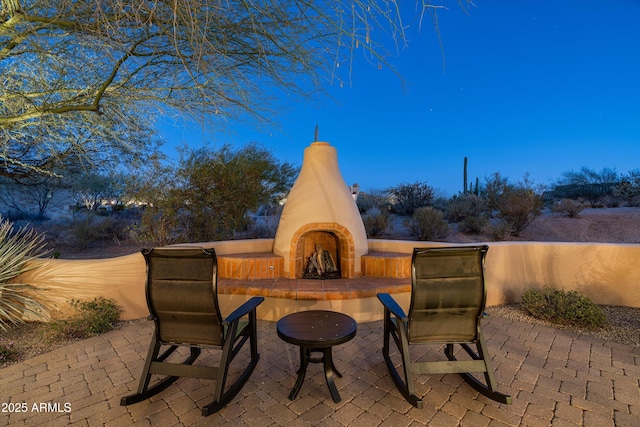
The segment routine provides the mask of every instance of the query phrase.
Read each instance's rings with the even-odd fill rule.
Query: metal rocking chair
[[[425,248],[414,249],[412,260],[412,285],[410,309],[408,316],[389,294],[377,294],[384,307],[384,329],[383,356],[395,384],[407,401],[417,408],[422,408],[423,402],[415,393],[414,376],[422,374],[458,373],[475,389],[484,395],[501,403],[511,404],[511,397],[497,391],[496,383],[481,325],[486,299],[486,290],[484,278],[484,261],[489,246]],[[445,355],[449,361],[411,361],[409,344],[445,344]],[[400,376],[390,357],[390,336],[394,339],[402,360],[404,380]],[[460,344],[472,360],[457,360],[453,353],[454,344]],[[470,373],[484,373],[486,384],[482,383]],[[477,352],[468,345],[476,344]]]
[[[142,401],[160,392],[182,376],[216,380],[216,386],[213,401],[202,408],[202,415],[206,416],[218,411],[233,399],[249,378],[259,359],[257,348],[257,329],[256,308],[265,298],[253,297],[222,320],[217,297],[217,259],[214,251],[200,248],[156,248],[142,251],[147,265],[146,299],[155,327],[137,393],[121,398],[121,405],[128,405]],[[236,381],[224,392],[229,366],[248,339],[250,346],[250,362]],[[222,354],[219,367],[192,365],[201,352],[201,347],[221,348]],[[180,346],[190,347],[190,354],[183,362],[170,362],[166,359]],[[149,388],[152,373],[166,376]],[[160,353],[160,348],[164,345],[170,346]]]

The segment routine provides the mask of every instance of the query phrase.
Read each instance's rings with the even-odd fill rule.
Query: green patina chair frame
[[[233,399],[248,380],[259,360],[257,345],[257,307],[265,298],[253,297],[223,319],[220,312],[217,294],[217,259],[214,249],[184,248],[156,248],[142,251],[147,266],[146,297],[148,307],[155,326],[139,385],[137,393],[121,398],[121,405],[127,405],[143,401],[165,389],[179,378],[184,376],[217,381],[213,401],[202,408],[202,414],[206,416],[218,411]],[[224,391],[230,364],[248,340],[250,348],[250,361],[239,377]],[[193,364],[204,348],[222,349],[220,365],[212,367]],[[166,360],[177,348],[185,346],[190,348],[190,355],[180,363]],[[165,376],[149,387],[152,374]],[[161,346],[170,346],[161,353]]]
[[[511,397],[498,392],[481,324],[486,302],[486,288],[484,276],[485,262],[488,246],[478,246],[423,248],[414,249],[412,259],[412,284],[410,308],[407,314],[388,293],[377,295],[384,308],[384,329],[383,356],[394,383],[407,401],[417,408],[422,408],[423,402],[415,393],[414,376],[424,374],[458,373],[475,389],[484,395],[501,403],[511,404]],[[446,361],[411,361],[410,348],[414,344],[445,344]],[[404,379],[399,374],[390,356],[390,340],[392,336],[402,359]],[[472,360],[457,360],[454,354],[454,344],[460,344]],[[484,373],[486,384],[481,383],[472,373]],[[477,352],[472,349],[469,344],[476,344]]]

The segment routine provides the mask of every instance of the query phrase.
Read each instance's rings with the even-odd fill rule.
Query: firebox
[[[354,240],[350,232],[343,226],[333,223],[311,223],[304,226],[294,234],[291,242],[290,273],[289,277],[294,278],[328,279],[337,278],[349,278],[354,277]],[[309,274],[303,274],[309,270],[310,259],[318,249],[318,245],[334,261],[335,271],[331,274]]]
[[[339,238],[333,233],[325,231],[311,231],[303,235],[300,239],[298,245],[302,245],[302,272],[301,277],[307,279],[338,279],[341,277],[340,272],[340,263]]]

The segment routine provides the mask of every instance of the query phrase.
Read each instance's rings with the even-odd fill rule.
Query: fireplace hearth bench
[[[411,288],[410,268],[411,254],[401,253],[371,252],[362,257],[362,277],[342,279],[315,279],[287,278],[283,268],[282,258],[269,253],[251,253],[222,255],[218,255],[219,269],[219,294],[247,295],[300,300],[331,300],[369,298],[375,298],[379,292],[392,294],[410,292]]]
[[[353,279],[316,280],[310,279],[287,279],[283,278],[271,279],[242,280],[234,279],[218,279],[218,292],[222,294],[259,296],[297,300],[339,300],[369,298],[375,298],[378,293],[386,293],[393,294],[411,292],[411,278],[391,278],[361,277]]]

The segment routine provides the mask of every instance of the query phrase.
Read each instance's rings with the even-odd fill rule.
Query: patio
[[[343,401],[334,403],[327,389],[320,366],[311,366],[297,399],[291,402],[287,397],[293,385],[299,357],[297,347],[283,343],[277,336],[274,322],[259,320],[259,348],[261,359],[255,371],[236,399],[218,413],[206,418],[200,416],[200,406],[212,398],[212,382],[183,378],[154,398],[126,407],[119,406],[120,397],[136,389],[154,322],[135,321],[104,335],[75,343],[0,370],[0,425],[118,425],[230,425],[267,426],[271,425],[402,426],[414,425],[527,426],[570,425],[631,426],[640,424],[640,348],[489,315],[483,325],[500,390],[513,396],[513,405],[502,405],[481,396],[456,375],[419,376],[417,393],[424,395],[424,409],[416,409],[403,399],[393,384],[381,356],[382,321],[359,323],[356,338],[335,348],[334,361],[345,377],[335,380]],[[27,403],[27,412],[9,413],[9,403]],[[443,354],[430,349],[423,357],[443,359]]]

